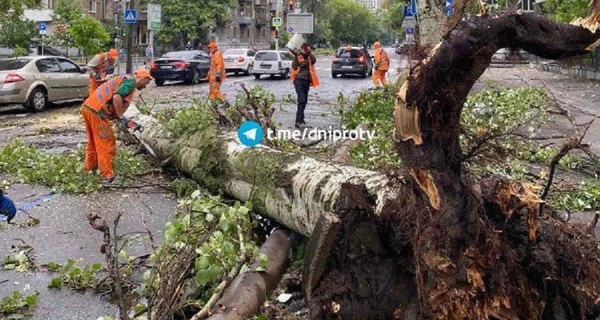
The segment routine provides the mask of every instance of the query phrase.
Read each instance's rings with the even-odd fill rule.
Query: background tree
[[[231,0],[159,0],[155,2],[162,5],[162,25],[161,30],[157,35],[159,40],[165,42],[169,42],[179,37],[181,46],[188,40],[194,40],[199,39],[202,32],[210,26],[215,26],[217,21],[227,21],[230,9],[235,7],[238,3]]]
[[[32,43],[32,39],[36,36],[37,32],[36,23],[30,20],[12,19],[8,19],[7,22],[10,20],[10,23],[4,23],[0,31],[0,46],[10,48],[15,50],[14,55],[17,56],[26,54]]]
[[[68,31],[73,40],[73,44],[77,47],[81,48],[86,56],[93,55],[105,48],[106,44],[110,39],[109,35],[101,23],[93,18],[87,16],[85,17],[81,17],[72,23],[72,25]]]
[[[568,23],[574,20],[575,18],[585,16],[588,11],[588,0],[548,0],[542,4],[545,10],[550,18],[558,22]]]
[[[380,15],[385,26],[394,36],[396,38],[402,38],[403,31],[402,30],[402,26],[404,19],[404,7],[406,3],[404,0],[386,0],[380,10]]]
[[[67,48],[65,53],[68,57],[68,47],[74,43],[72,35],[67,30],[77,21],[82,17],[82,9],[80,3],[73,0],[60,0],[57,5],[56,10],[55,8],[53,18],[55,18],[56,24],[59,28],[56,33],[55,31],[51,38],[51,43],[60,46]]]
[[[381,28],[377,24],[374,14],[365,6],[352,0],[331,0],[328,6],[327,18],[327,23],[328,27],[331,31],[331,38],[328,40],[335,45],[339,45],[348,43],[355,44],[364,44],[372,41],[378,38],[381,34]]]
[[[25,8],[34,8],[38,6],[37,1],[33,0],[0,0],[0,20],[2,20],[10,18],[17,19],[21,17]]]

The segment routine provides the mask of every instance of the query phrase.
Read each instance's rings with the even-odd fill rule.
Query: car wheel
[[[372,76],[373,74],[373,68],[371,68],[369,72],[368,76]]]
[[[45,89],[41,87],[35,87],[31,93],[27,101],[24,105],[27,109],[33,112],[39,112],[43,111],[47,108],[48,104],[48,97]]]
[[[195,68],[193,72],[192,83],[195,84],[199,84],[201,81],[201,79],[199,71],[196,69]]]
[[[367,77],[367,73],[365,70],[361,75],[362,78],[366,78]]]
[[[161,79],[155,79],[155,84],[158,86],[163,86],[165,82],[165,80]]]
[[[250,65],[249,64],[245,72],[244,71],[244,75],[249,76],[252,71],[252,66]]]
[[[289,77],[289,69],[285,69],[285,73],[284,73],[282,78],[284,79],[288,79]]]
[[[260,79],[261,75],[259,74],[255,74],[254,76],[256,80]]]
[[[335,73],[332,72],[331,74],[332,78],[336,78],[339,76],[337,75],[339,74]]]

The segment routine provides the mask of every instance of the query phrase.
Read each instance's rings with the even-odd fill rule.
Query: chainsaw
[[[125,127],[136,139],[152,156],[157,157],[156,153],[154,151],[151,146],[146,143],[142,140],[141,133],[142,129],[140,125],[133,123],[135,122],[124,120],[126,119],[121,119],[121,122]]]

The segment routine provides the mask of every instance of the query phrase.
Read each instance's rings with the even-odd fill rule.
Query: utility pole
[[[250,44],[250,48],[253,49],[254,49],[254,42],[255,24],[255,4],[256,0],[250,0],[252,1],[251,6],[251,25]]]
[[[282,23],[283,21],[283,17],[282,13],[283,5],[283,0],[276,0],[276,13],[275,17],[277,17],[281,18]],[[276,31],[275,44],[275,49],[278,50],[279,50],[279,26],[277,26],[275,27]]]
[[[113,6],[114,20],[116,28],[115,43],[115,49],[119,54],[119,59],[117,59],[118,62],[116,70],[117,71],[117,75],[120,75],[120,66],[121,62],[120,55],[119,44],[120,40],[120,36],[122,33],[119,23],[119,18],[120,6],[120,2],[115,1],[114,3],[113,1]]]
[[[132,74],[133,72],[133,63],[132,59],[133,49],[133,43],[135,32],[135,30],[136,24],[133,23],[129,25],[127,44],[127,56],[126,73],[128,74]],[[135,9],[135,0],[129,0],[129,9],[131,10]]]

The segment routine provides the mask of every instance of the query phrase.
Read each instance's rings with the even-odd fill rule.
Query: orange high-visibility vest
[[[117,119],[118,115],[112,104],[112,99],[116,91],[126,76],[118,76],[109,80],[97,88],[95,92],[84,101],[83,105],[90,108],[102,117],[105,117],[109,119]],[[123,98],[123,105],[125,110],[127,109],[134,95],[135,91],[134,89],[129,95]]]
[[[310,58],[306,60],[308,60],[309,67],[309,71],[311,76],[310,83],[310,87],[316,87],[320,84],[319,79],[318,79],[316,70],[312,64],[312,62]],[[292,70],[290,77],[292,82],[294,82],[300,70],[300,67],[296,68],[298,69]],[[304,57],[301,53],[297,55],[298,64],[304,63],[305,61]]]
[[[109,61],[109,57],[108,53],[100,53],[96,56],[99,56],[99,61],[100,61],[97,67],[93,68],[96,72],[100,73],[101,77],[103,78],[106,76],[108,67],[110,66]]]
[[[378,67],[377,70],[383,71],[387,71],[389,68],[389,59],[387,55],[387,53],[383,48],[379,48],[375,50],[375,63]]]

